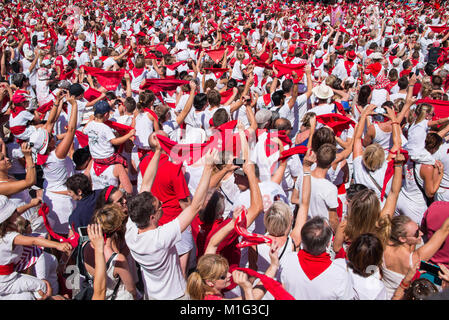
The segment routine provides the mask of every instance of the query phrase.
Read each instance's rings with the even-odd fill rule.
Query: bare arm
[[[77,103],[74,98],[75,97],[71,97],[66,100],[72,105],[70,117],[68,125],[67,130],[62,141],[57,145],[55,152],[57,158],[61,159],[65,159],[72,145],[77,125],[78,111]]]
[[[156,175],[160,158],[161,152],[161,148],[158,140],[156,136],[154,134],[150,136],[150,139],[152,139],[156,145],[156,149],[152,158],[146,170],[142,179],[141,189],[140,187],[139,193],[146,192],[144,191],[150,192]]]
[[[316,156],[310,149],[306,155],[304,159],[303,168],[304,173],[302,187],[302,197],[300,206],[298,210],[294,227],[291,232],[290,235],[295,245],[295,247],[299,247],[301,240],[301,230],[307,219],[310,202],[311,188],[311,166],[316,160]]]
[[[442,245],[446,240],[449,235],[449,218],[447,218],[442,225],[432,236],[426,243],[415,251],[413,255],[414,262],[421,260],[427,261],[440,249]]]
[[[10,196],[17,193],[22,191],[30,187],[36,183],[36,171],[34,163],[31,154],[31,148],[28,147],[25,141],[21,146],[24,156],[26,164],[26,174],[25,179],[15,181],[0,183],[0,195]]]
[[[106,263],[104,255],[104,243],[102,230],[100,224],[94,224],[92,225],[88,225],[87,230],[91,245],[94,247],[95,257],[95,263],[94,282],[93,286],[94,292],[91,300],[106,300]]]

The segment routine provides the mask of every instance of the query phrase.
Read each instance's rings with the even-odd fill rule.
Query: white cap
[[[44,155],[47,149],[49,142],[50,137],[48,132],[44,129],[40,128],[33,133],[32,134],[29,139],[29,142],[34,144],[33,145],[32,150],[34,154],[39,154]]]
[[[372,53],[369,57],[369,58],[374,59],[382,59],[383,57],[383,55],[379,52],[376,52]]]
[[[332,88],[326,85],[323,81],[320,85],[312,89],[313,92],[315,96],[316,97],[320,99],[327,99],[333,96],[334,94]]]
[[[3,195],[0,195],[0,223],[2,223],[6,221],[6,220],[10,218],[17,208],[17,205],[12,201],[8,199],[9,198]]]
[[[399,66],[402,61],[400,58],[395,58],[394,60],[393,58],[392,64],[395,66]]]
[[[315,53],[315,57],[317,58],[321,58],[324,54],[325,53],[321,50],[317,50]]]
[[[33,19],[30,19],[29,25],[32,26],[37,25],[37,20]]]
[[[177,57],[178,61],[180,61],[187,60],[190,56],[188,51],[187,50],[183,50],[177,53]]]

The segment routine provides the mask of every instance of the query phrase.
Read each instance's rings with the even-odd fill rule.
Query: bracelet
[[[394,167],[402,167],[402,164],[394,164]]]
[[[31,165],[33,166],[29,166],[24,169],[26,169],[35,168],[35,165]]]
[[[399,122],[395,122],[397,121],[393,122],[392,121],[392,125],[397,124],[399,124]]]
[[[311,172],[303,172],[303,176],[307,176],[311,175]]]
[[[405,280],[402,280],[399,286],[405,290],[409,288],[410,284],[409,282],[409,284],[405,284],[404,281]]]

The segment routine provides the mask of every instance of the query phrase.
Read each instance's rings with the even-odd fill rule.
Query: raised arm
[[[310,150],[308,150],[304,158],[303,165],[303,173],[302,194],[301,203],[298,210],[294,227],[290,234],[296,248],[300,246],[301,240],[301,230],[307,219],[310,202],[311,188],[311,168],[312,164],[316,162],[316,155]]]
[[[69,97],[66,101],[71,104],[72,108],[68,125],[67,130],[62,141],[57,145],[55,152],[56,156],[60,159],[65,159],[72,145],[77,125],[78,111],[77,103],[73,96]]]
[[[415,262],[419,260],[423,260],[426,261],[433,257],[433,256],[441,247],[446,240],[449,235],[449,218],[447,218],[442,225],[432,236],[425,244],[416,250],[413,254],[413,261]]]
[[[216,161],[218,152],[215,148],[214,150],[209,150],[205,157],[205,164],[203,172],[198,186],[194,195],[191,203],[188,207],[184,209],[178,217],[180,225],[181,232],[183,232],[191,223],[198,212],[201,208],[207,192],[209,185],[213,166]]]
[[[26,165],[25,170],[26,168],[26,174],[25,179],[15,181],[0,183],[0,195],[10,196],[22,191],[30,187],[36,183],[36,172],[35,165],[32,158],[31,153],[31,149],[25,141],[21,146],[21,150],[24,155]]]
[[[405,161],[405,157],[399,151],[395,154],[394,163],[394,172],[393,179],[390,191],[388,195],[384,206],[381,212],[381,216],[387,216],[393,217],[395,210],[398,198],[402,185],[402,176],[403,166]]]
[[[190,91],[190,95],[183,109],[177,117],[176,120],[176,121],[180,126],[182,124],[187,116],[191,110],[193,103],[194,98],[195,96],[196,88],[196,84],[194,81],[190,81],[189,85],[190,85],[191,90]],[[204,76],[203,79],[205,78]]]
[[[95,267],[93,288],[94,292],[93,293],[92,300],[106,300],[106,280],[107,276],[106,271],[106,263],[104,255],[104,242],[102,230],[101,225],[97,224],[91,224],[93,225],[88,225],[87,230],[90,241],[94,249],[95,255]]]
[[[151,135],[150,134],[150,139],[153,140],[153,144],[155,145],[155,151],[153,156],[146,170],[142,179],[141,189],[140,187],[139,193],[146,192],[144,191],[150,192],[156,175],[160,158],[161,152],[161,147],[158,139],[155,134]]]
[[[363,110],[358,123],[357,123],[354,135],[353,150],[353,157],[354,159],[358,157],[363,155],[362,135],[363,133],[367,117],[368,117],[376,107],[375,105],[371,104],[367,106],[363,109]]]

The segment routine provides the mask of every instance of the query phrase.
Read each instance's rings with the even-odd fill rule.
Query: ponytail
[[[190,274],[187,281],[187,285],[186,290],[188,294],[192,300],[203,300],[205,295],[205,290],[203,280],[197,270],[196,270]]]

